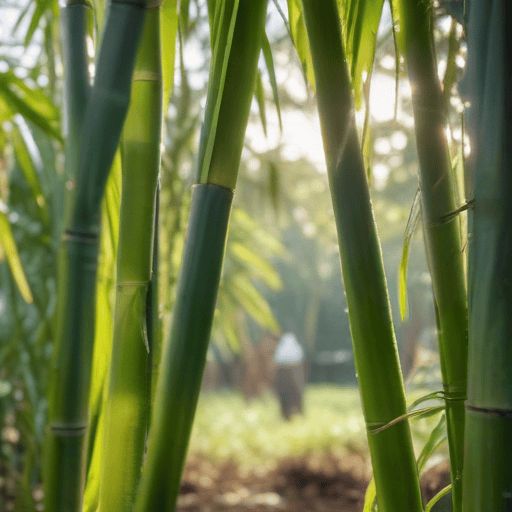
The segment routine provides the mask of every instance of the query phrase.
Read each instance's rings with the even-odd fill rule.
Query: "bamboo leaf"
[[[8,210],[4,203],[0,201],[0,244],[4,251],[15,282],[25,302],[29,303],[33,303],[33,296],[24,271],[10,224],[8,217]]]
[[[376,38],[384,2],[383,0],[336,0],[340,11],[343,30],[342,31],[346,54],[349,65],[355,96],[356,109],[360,110],[363,97],[363,88],[365,84],[371,77],[375,53]]]
[[[376,490],[375,481],[373,476],[368,486],[365,494],[365,498],[363,512],[374,512],[376,509]]]
[[[429,458],[435,451],[440,446],[445,442],[447,438],[446,429],[446,415],[442,413],[437,424],[431,432],[427,441],[418,457],[417,462],[418,472],[421,472]]]
[[[275,104],[278,116],[280,130],[282,131],[282,121],[277,81],[275,73],[274,64],[270,44],[266,32],[263,37],[262,44],[262,50],[268,73],[273,95],[274,103]]]
[[[229,290],[240,304],[253,319],[263,326],[267,327],[274,332],[279,332],[279,326],[268,304],[261,294],[254,286],[251,281],[244,276],[239,275],[230,281]]]
[[[369,432],[374,435],[379,433],[403,421],[410,419],[417,419],[429,417],[438,413],[444,410],[446,406],[436,406],[419,409],[407,412],[406,414],[400,416],[380,427],[374,428],[369,424]]]
[[[413,235],[420,219],[421,207],[421,193],[419,188],[418,188],[415,195],[409,216],[405,232],[401,259],[399,269],[399,302],[401,318],[403,322],[407,314],[407,280],[408,260],[410,244]]]
[[[40,128],[47,134],[52,137],[62,141],[62,138],[59,127],[59,114],[57,109],[48,97],[39,89],[33,89],[28,86],[11,72],[9,71],[0,74],[0,110],[3,110],[1,104],[4,103],[5,107],[13,116],[17,113],[21,114],[24,118]]]
[[[204,145],[204,153],[199,155],[200,169],[199,182],[203,184],[207,182],[214,145],[219,115],[223,94],[224,86],[235,26],[239,2],[239,0],[233,0],[230,11],[225,12],[227,2],[222,2],[218,10],[219,23],[222,23],[214,36],[216,39],[211,62],[211,68],[210,75],[216,79],[210,79],[210,84],[208,92],[208,103],[205,115],[204,126],[209,126],[206,143]],[[224,13],[226,17],[224,20]]]
[[[407,408],[409,411],[414,409],[420,404],[425,402],[426,401],[438,399],[444,399],[445,397],[444,391],[434,391],[436,392],[429,393],[421,397],[416,400],[411,404]]]
[[[229,246],[229,250],[232,255],[241,262],[247,264],[250,269],[256,272],[266,285],[275,290],[280,290],[282,287],[282,282],[279,275],[272,265],[257,253],[250,250],[247,246],[237,242],[232,242]]]
[[[33,37],[35,32],[39,26],[41,20],[49,8],[54,12],[58,12],[57,4],[56,0],[37,0],[35,3],[36,6],[32,15],[30,22],[24,41],[24,46],[27,47],[30,43]]]
[[[265,105],[265,97],[262,80],[261,73],[258,69],[257,75],[255,95],[257,100],[259,111],[263,129],[265,136],[267,136],[267,125]]]
[[[176,45],[176,36],[178,24],[177,0],[165,0],[160,8],[161,40],[162,64],[163,94],[163,104],[164,112],[166,112],[173,86],[174,80],[174,69]]]
[[[269,187],[270,197],[275,210],[277,213],[279,209],[279,190],[280,186],[279,181],[279,174],[277,166],[274,162],[269,162]]]
[[[433,507],[439,500],[441,498],[449,493],[452,489],[452,484],[450,484],[444,488],[430,500],[425,508],[425,512],[431,512],[431,511]]]
[[[305,24],[300,0],[288,0],[288,20],[293,42],[302,65],[303,71],[314,92],[316,90],[313,66]]]
[[[39,207],[41,211],[43,222],[47,224],[49,221],[49,213],[45,197],[43,193],[38,174],[41,172],[41,162],[36,162],[34,158],[30,153],[25,138],[16,122],[11,132],[11,139],[18,162],[26,181],[32,191],[32,195],[36,203]]]

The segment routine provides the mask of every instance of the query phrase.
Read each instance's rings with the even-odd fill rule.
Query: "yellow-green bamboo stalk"
[[[174,511],[205,363],[223,260],[233,193],[256,79],[257,64],[264,27],[267,0],[227,0],[216,3],[216,24],[209,90],[199,158],[199,183],[193,187],[191,209],[173,317],[171,335],[162,348],[161,361],[144,467],[136,501],[135,512]]]
[[[438,332],[440,359],[446,403],[446,411],[452,485],[452,498],[454,511],[461,511],[464,425],[464,402],[466,398],[468,329],[467,324],[467,299],[462,248],[458,216],[449,216],[457,207],[454,180],[446,135],[447,119],[446,104],[438,75],[433,35],[433,3],[429,0],[395,0],[400,25],[399,36],[400,46],[405,55],[406,65],[411,85],[419,168],[425,241],[434,294],[434,298],[438,313]]]
[[[512,509],[512,282],[512,166],[511,151],[512,73],[510,62],[512,8],[508,0],[471,1],[468,28],[468,68],[465,83],[471,105],[467,112],[468,128],[472,153],[468,162],[474,179],[474,204],[469,263],[469,359],[468,400],[466,406],[466,420],[463,489],[463,512],[507,511]]]
[[[85,467],[85,443],[88,419],[88,401],[94,332],[96,278],[100,203],[128,107],[135,55],[144,18],[144,10],[140,3],[111,0],[97,65],[95,81],[90,93],[83,121],[78,115],[74,120],[83,126],[75,128],[79,142],[71,161],[78,168],[70,173],[76,176],[76,190],[71,219],[64,234],[59,271],[59,300],[57,336],[53,356],[49,394],[49,422],[45,450],[45,509],[54,512],[73,512],[81,510]],[[77,32],[76,38],[85,38],[85,33]]]
[[[379,511],[384,512],[422,512],[422,504],[418,476],[408,421],[404,420],[378,433],[373,431],[406,413],[406,402],[391,314],[380,247],[373,215],[366,173],[355,123],[352,92],[341,38],[338,9],[335,0],[302,0],[303,10],[312,57],[323,140],[339,242],[342,271],[347,300],[355,361],[367,429]]]
[[[141,469],[147,426],[147,397],[149,386],[147,371],[149,347],[146,324],[146,301],[151,278],[155,196],[160,163],[160,152],[162,121],[162,82],[160,44],[160,9],[159,5],[148,8],[134,73],[130,106],[124,128],[122,142],[123,171],[117,270],[117,280],[113,343],[109,384],[106,405],[105,431],[103,440],[102,473],[100,486],[99,509],[122,512],[131,512]]]

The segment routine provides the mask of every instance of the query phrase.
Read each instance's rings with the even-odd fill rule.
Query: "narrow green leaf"
[[[259,254],[250,250],[247,246],[237,242],[233,242],[229,244],[229,250],[232,255],[241,262],[247,264],[250,270],[255,271],[267,286],[274,290],[280,290],[282,287],[282,282],[279,275],[272,265]]]
[[[433,506],[439,501],[439,499],[448,494],[452,489],[452,484],[450,484],[444,488],[429,501],[425,509],[425,512],[429,512],[431,511]]]
[[[407,412],[406,414],[400,416],[389,422],[384,425],[377,428],[372,428],[371,424],[368,424],[369,430],[370,433],[375,435],[399,423],[408,419],[417,419],[429,417],[438,413],[445,410],[445,405],[439,406],[428,407]]]
[[[429,393],[419,398],[409,405],[407,409],[409,410],[409,411],[414,409],[420,404],[425,402],[426,401],[440,399],[442,400],[446,398],[445,397],[444,391],[435,391],[431,393]]]
[[[375,481],[373,476],[368,486],[365,494],[365,498],[363,512],[374,512],[376,509],[376,490]]]
[[[255,95],[256,95],[259,111],[263,129],[265,136],[267,136],[267,125],[265,105],[265,95],[262,81],[261,72],[258,70],[257,74]]]
[[[279,172],[277,166],[274,162],[269,162],[269,191],[271,200],[273,205],[276,212],[278,212],[279,208],[279,191],[280,187],[279,176]]]
[[[250,316],[257,322],[263,326],[267,327],[274,332],[279,332],[279,326],[268,304],[262,295],[254,286],[250,280],[243,276],[238,275],[230,282],[229,290],[234,296]]]
[[[448,41],[448,53],[446,61],[446,69],[443,81],[443,94],[448,109],[449,107],[449,103],[452,93],[452,88],[457,79],[457,71],[456,58],[458,50],[457,39],[457,24],[453,18],[451,21],[451,26]]]
[[[277,111],[280,129],[282,132],[282,120],[277,82],[271,48],[266,32],[263,37],[262,44],[262,50],[264,57],[266,65],[273,94],[274,103]]]
[[[176,36],[178,24],[177,0],[165,0],[160,8],[161,40],[162,64],[163,92],[163,109],[165,114],[173,87],[174,79],[174,71],[176,44]]]
[[[429,458],[435,451],[440,446],[447,440],[446,427],[446,415],[442,413],[437,424],[431,432],[427,441],[418,457],[417,462],[418,471],[421,472]]]
[[[6,255],[8,263],[17,286],[25,302],[29,303],[33,303],[33,298],[21,261],[7,214],[8,210],[4,203],[0,201],[0,243]]]
[[[209,101],[211,101],[212,107],[208,109],[205,115],[204,125],[209,127],[208,137],[205,149],[204,155],[200,155],[201,169],[199,183],[206,183],[208,179],[208,175],[212,156],[224,86],[231,48],[238,10],[239,0],[233,0],[232,11],[227,13],[226,23],[222,24],[217,32],[217,40],[213,51],[210,76],[214,74],[214,70],[218,68],[218,75],[214,81],[210,80],[210,85],[208,93]],[[223,21],[226,2],[222,2],[220,7],[219,24]]]
[[[407,313],[407,280],[408,260],[410,243],[420,218],[421,208],[421,193],[419,188],[418,188],[415,195],[409,216],[405,232],[401,260],[399,270],[399,303],[402,322],[405,320]]]
[[[180,30],[182,30],[184,34],[188,34],[189,24],[189,16],[190,0],[180,0],[179,16]]]
[[[35,2],[36,6],[32,15],[30,22],[24,41],[24,46],[27,47],[30,43],[33,37],[35,32],[39,26],[41,20],[47,11],[47,10],[51,8],[55,11],[55,7],[57,3],[55,0],[38,0]]]
[[[356,109],[360,109],[364,95],[363,88],[370,81],[371,77],[375,53],[376,39],[384,2],[383,0],[337,0],[342,22],[345,51],[349,64],[355,96]]]
[[[40,209],[43,221],[46,225],[49,221],[49,213],[45,197],[42,190],[38,175],[40,171],[39,164],[35,162],[33,156],[31,155],[24,137],[18,125],[14,122],[11,134],[11,139],[13,146],[19,165],[28,184],[31,190],[33,198]]]
[[[32,89],[26,85],[23,81],[15,76],[12,72],[9,71],[4,73],[0,73],[0,105],[2,101],[13,116],[18,113],[22,115],[26,120],[31,122],[52,137],[62,141],[62,137],[58,126],[59,116],[58,110],[47,96],[40,89]]]
[[[291,34],[296,50],[303,67],[303,71],[313,91],[316,90],[313,66],[305,24],[300,0],[288,0],[288,17]]]

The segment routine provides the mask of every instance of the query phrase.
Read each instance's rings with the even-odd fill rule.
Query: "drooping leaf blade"
[[[278,290],[282,288],[282,282],[278,273],[270,263],[259,254],[251,250],[244,244],[237,242],[233,242],[229,244],[229,251],[236,259],[245,264],[260,277],[265,284],[270,288],[274,290]]]
[[[262,50],[272,90],[274,102],[277,111],[280,129],[282,132],[282,120],[277,82],[274,65],[270,44],[266,32],[263,37],[262,44]]]
[[[260,118],[265,136],[267,136],[267,123],[266,116],[265,99],[265,95],[262,80],[261,72],[258,70],[257,74],[255,95],[257,100]]]
[[[418,457],[417,462],[418,471],[421,472],[430,457],[440,445],[441,445],[447,440],[446,429],[446,415],[442,414],[440,417],[438,422],[434,428],[431,432],[427,441]]]
[[[161,40],[162,64],[163,94],[163,106],[164,112],[166,112],[174,81],[174,71],[176,44],[176,36],[178,23],[177,0],[165,0],[160,8]]]
[[[62,138],[59,127],[59,113],[56,107],[46,95],[40,89],[33,89],[28,86],[11,72],[0,73],[0,103],[4,103],[5,107],[1,110],[7,109],[11,112],[13,116],[18,113],[22,115],[25,119],[37,126],[50,136],[62,142]]]
[[[33,296],[24,271],[21,260],[8,217],[8,210],[4,203],[0,201],[0,244],[5,252],[8,263],[17,286],[25,302],[29,303],[33,303]]]
[[[11,134],[11,141],[20,167],[27,183],[31,190],[33,198],[40,209],[43,222],[49,223],[49,212],[45,197],[43,193],[39,177],[40,167],[40,163],[35,161],[28,148],[27,143],[18,125],[14,122]]]
[[[314,92],[315,89],[315,80],[312,60],[309,46],[309,42],[304,21],[300,0],[288,0],[288,20],[293,42],[302,65],[304,73]]]
[[[405,232],[401,259],[399,269],[399,303],[402,322],[405,320],[407,312],[407,281],[408,259],[411,240],[416,228],[421,215],[421,193],[419,188],[418,188],[415,195],[409,216]]]
[[[229,290],[250,316],[257,322],[275,332],[279,332],[279,326],[268,304],[259,291],[255,287],[249,279],[244,276],[239,275],[232,280],[229,286]]]

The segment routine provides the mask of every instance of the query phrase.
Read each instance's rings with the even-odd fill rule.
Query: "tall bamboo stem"
[[[81,510],[84,483],[85,455],[85,443],[88,421],[88,404],[94,331],[95,301],[100,203],[128,107],[135,55],[144,18],[144,9],[137,3],[125,3],[111,0],[96,71],[95,83],[91,90],[81,129],[75,130],[79,135],[79,147],[69,149],[76,152],[70,162],[76,166],[77,184],[71,218],[63,237],[59,274],[59,300],[57,340],[54,349],[49,396],[49,426],[46,440],[45,509],[54,512],[73,512]],[[82,47],[85,34],[77,31],[78,47]],[[82,122],[79,114],[75,122]]]
[[[117,281],[113,344],[106,412],[99,505],[100,510],[131,512],[141,468],[146,434],[149,385],[147,371],[149,346],[147,337],[146,318],[147,296],[151,278],[155,198],[160,162],[160,150],[162,123],[162,85],[160,43],[160,19],[159,6],[148,8],[134,73],[130,107],[124,127],[122,143],[123,169],[117,271]],[[111,468],[117,468],[114,474]]]
[[[512,182],[511,121],[512,103],[511,36],[512,8],[507,0],[473,1],[470,6],[468,29],[468,68],[465,82],[471,104],[467,114],[471,148],[470,165],[474,180],[474,204],[469,264],[469,360],[468,399],[466,407],[465,451],[463,485],[463,512],[512,511],[512,344],[510,340],[512,329]]]
[[[425,241],[436,307],[438,312],[438,334],[440,358],[445,398],[452,487],[452,498],[454,511],[461,511],[463,456],[464,418],[464,402],[466,398],[468,329],[467,324],[467,300],[462,247],[458,217],[448,215],[457,208],[454,178],[446,135],[448,116],[441,83],[438,77],[433,34],[433,4],[428,0],[396,0],[400,23],[400,42],[405,55],[407,69],[411,85],[419,168]]]
[[[222,268],[233,194],[251,102],[255,85],[257,64],[264,27],[267,0],[228,0],[217,4],[217,25],[211,75],[199,159],[200,183],[193,187],[191,209],[175,303],[170,337],[163,346],[156,390],[156,402],[153,409],[146,457],[135,508],[136,512],[147,512],[156,510],[174,511],[204,368]]]
[[[367,429],[379,509],[383,512],[422,512],[422,503],[409,423],[403,421],[378,433],[371,432],[406,413],[406,402],[384,272],[380,245],[378,240],[364,164],[354,118],[352,92],[341,38],[338,9],[335,0],[303,0],[304,15],[314,67],[318,104],[329,180],[338,234],[342,271],[347,300],[355,361]]]

